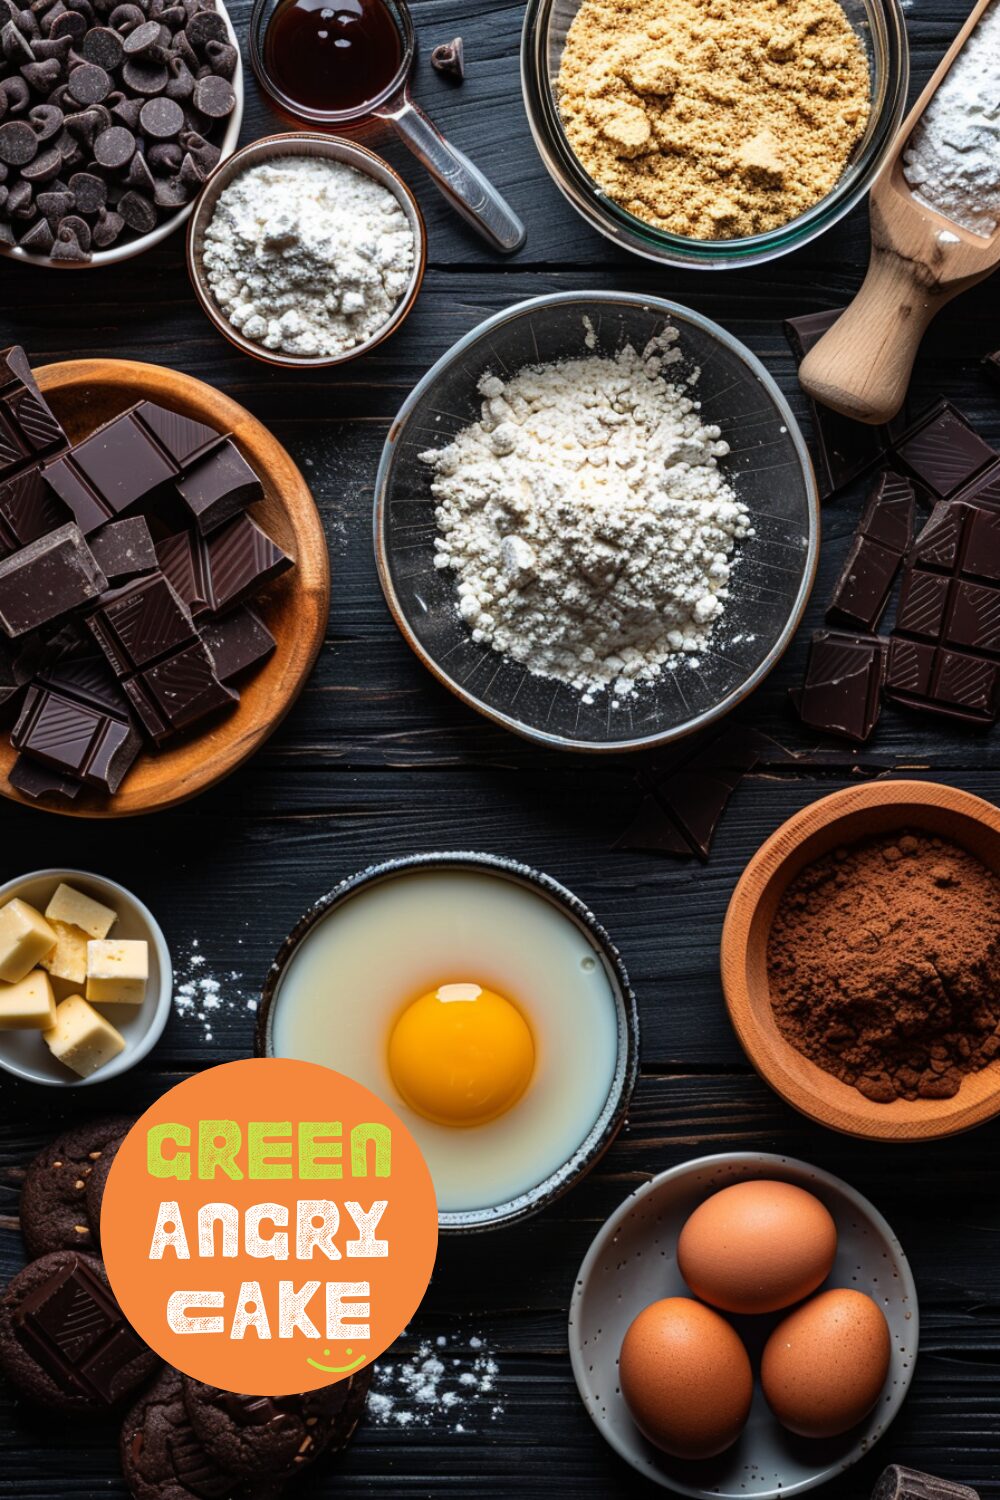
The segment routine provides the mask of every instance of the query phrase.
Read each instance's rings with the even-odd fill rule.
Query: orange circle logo
[[[332,1384],[375,1360],[401,1333],[420,1303],[431,1276],[437,1247],[437,1206],[429,1170],[409,1130],[375,1094],[347,1077],[315,1064],[283,1059],[252,1059],[215,1066],[169,1089],[137,1122],[117,1153],[108,1178],[101,1216],[102,1252],[115,1295],[138,1334],[168,1362],[199,1381],[244,1394],[286,1395]]]

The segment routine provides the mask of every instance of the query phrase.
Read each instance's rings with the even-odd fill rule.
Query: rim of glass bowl
[[[558,292],[523,300],[489,317],[464,335],[431,367],[406,398],[393,421],[379,461],[375,484],[373,524],[377,570],[385,598],[398,629],[424,666],[460,700],[493,722],[533,742],[552,748],[602,754],[648,749],[684,738],[723,718],[754,691],[781,659],[802,619],[815,579],[819,556],[820,510],[818,490],[809,451],[790,405],[762,362],[742,343],[713,320],[666,298],[611,291]],[[776,414],[786,426],[800,463],[808,507],[808,535],[802,577],[789,617],[771,649],[746,680],[709,709],[678,726],[642,736],[604,741],[580,740],[539,729],[486,704],[451,677],[429,653],[412,630],[393,583],[387,558],[386,527],[388,481],[394,455],[415,408],[446,369],[461,360],[467,350],[501,325],[544,307],[577,302],[588,312],[599,303],[624,304],[654,311],[666,319],[694,325],[727,347],[759,381],[776,408]]]
[[[450,869],[485,871],[541,893],[581,928],[604,959],[615,1003],[618,1049],[615,1070],[604,1104],[585,1138],[565,1162],[534,1187],[488,1209],[439,1211],[439,1230],[444,1233],[474,1233],[508,1226],[544,1210],[583,1179],[611,1146],[625,1120],[639,1074],[640,1024],[637,1003],[621,954],[600,921],[581,899],[550,875],[512,858],[468,850],[442,850],[391,859],[371,866],[348,877],[315,902],[299,918],[280,947],[266,975],[256,1021],[254,1055],[273,1056],[274,1013],[282,979],[300,945],[321,922],[361,890],[417,871]]]
[[[909,87],[909,44],[900,0],[862,0],[869,17],[870,45],[866,48],[872,65],[873,91],[868,138],[833,189],[809,209],[779,229],[748,237],[716,241],[697,240],[668,233],[644,222],[616,204],[583,169],[565,136],[549,80],[546,55],[548,31],[555,0],[528,0],[522,33],[521,54],[522,92],[530,129],[541,158],[553,182],[577,212],[606,238],[647,259],[680,267],[711,270],[764,263],[811,242],[845,216],[865,196],[889,154],[903,118]]]

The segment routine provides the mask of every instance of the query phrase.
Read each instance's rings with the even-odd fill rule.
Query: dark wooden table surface
[[[144,1105],[183,1074],[251,1051],[252,1000],[275,949],[300,911],[341,877],[385,856],[453,846],[508,853],[552,873],[593,907],[620,946],[638,994],[643,1024],[642,1074],[627,1127],[598,1170],[550,1212],[506,1234],[443,1244],[432,1286],[409,1339],[446,1337],[460,1351],[481,1336],[499,1364],[495,1392],[466,1408],[461,1431],[436,1416],[420,1429],[367,1425],[340,1466],[303,1482],[302,1496],[571,1497],[652,1494],[604,1445],[579,1402],[567,1359],[566,1310],[576,1269],[597,1227],[627,1192],[655,1172],[694,1156],[730,1148],[786,1151],[843,1175],[883,1210],[909,1252],[921,1296],[922,1342],[915,1380],[900,1417],[872,1455],[827,1491],[839,1497],[867,1495],[883,1464],[893,1460],[949,1475],[1000,1496],[1000,1212],[997,1125],[948,1142],[906,1149],[856,1143],[811,1125],[783,1106],[747,1065],[725,1017],[717,967],[721,921],[736,878],[756,848],[789,814],[859,775],[914,775],[945,780],[995,800],[1000,792],[1000,744],[888,710],[861,756],[802,732],[787,707],[787,688],[801,677],[807,631],[818,624],[857,516],[863,486],[856,485],[824,507],[821,571],[804,628],[781,666],[738,714],[807,757],[804,765],[763,767],[735,795],[707,866],[612,850],[636,803],[635,759],[595,760],[544,753],[488,725],[456,702],[413,659],[388,617],[372,563],[370,514],[376,461],[393,412],[430,364],[485,315],[527,296],[560,289],[617,288],[662,293],[721,321],[761,357],[805,418],[781,317],[846,302],[860,281],[868,241],[864,209],[813,246],[757,270],[698,274],[662,269],[616,252],[565,206],[536,157],[522,110],[517,69],[522,6],[514,0],[415,0],[421,49],[415,91],[445,129],[501,186],[530,226],[526,248],[500,263],[466,231],[400,147],[383,145],[416,189],[429,224],[429,265],[421,300],[400,335],[340,373],[284,374],[238,355],[212,329],[196,307],[184,269],[182,237],[112,272],[56,275],[0,262],[2,339],[23,341],[35,363],[85,356],[122,356],[173,365],[223,389],[272,427],[304,469],[324,518],[334,569],[328,639],[309,686],[277,735],[253,762],[211,793],[159,819],[88,824],[5,805],[0,811],[0,878],[48,864],[89,867],[130,885],[160,916],[182,977],[220,976],[223,1002],[211,1023],[175,1014],[153,1058],[120,1083],[73,1094],[21,1087],[0,1077],[0,1276],[21,1264],[15,1172],[59,1125],[101,1109]],[[0,1496],[28,1500],[124,1495],[111,1431],[41,1416],[0,1388]],[[985,382],[977,361],[1000,338],[995,289],[987,282],[944,312],[925,343],[914,380],[918,401],[944,392],[1000,443],[1000,393]],[[918,0],[907,10],[916,85],[921,85],[967,13],[963,0]],[[429,47],[458,33],[465,37],[469,76],[460,90],[431,73]],[[278,128],[249,81],[244,141]],[[249,3],[238,0],[232,18],[245,33]]]

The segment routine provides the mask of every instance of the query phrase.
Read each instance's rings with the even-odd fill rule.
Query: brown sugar
[[[708,240],[741,237],[779,228],[811,206],[836,186],[869,119],[870,80],[865,51],[837,0],[670,0],[583,0],[567,36],[557,84],[559,109],[569,143],[586,171],[611,198],[638,218],[674,234]]]
[[[768,941],[768,973],[774,1017],[785,1039],[820,1066],[876,1102],[953,1097],[965,1074],[984,1068],[1000,1051],[1000,878],[967,850],[922,832],[904,832],[871,839],[821,858],[798,874],[781,900]]]

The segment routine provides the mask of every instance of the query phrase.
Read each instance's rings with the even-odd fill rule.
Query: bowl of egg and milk
[[[468,1232],[506,1225],[541,1210],[580,1179],[607,1149],[624,1120],[638,1070],[639,1030],[636,1002],[621,958],[593,913],[558,881],[513,860],[472,852],[442,852],[389,861],[344,880],[305,913],[280,949],[265,981],[256,1034],[256,1054],[316,1061],[367,1086],[394,1109],[418,1142],[434,1181],[441,1231]]]

